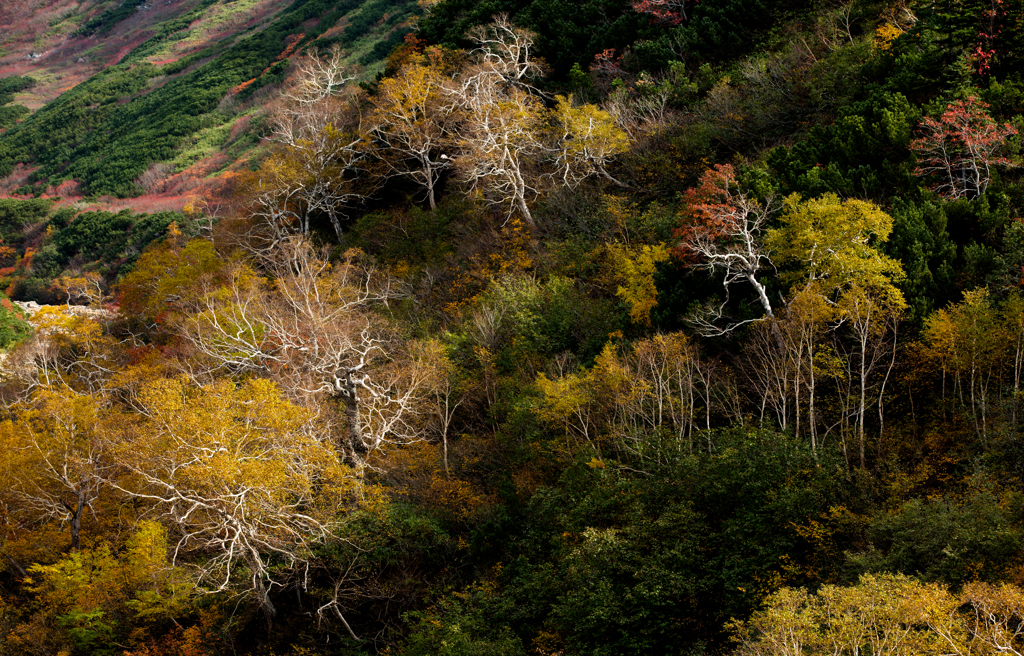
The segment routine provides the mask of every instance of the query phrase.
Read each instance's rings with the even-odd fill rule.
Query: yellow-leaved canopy
[[[201,386],[184,377],[151,382],[138,394],[145,421],[134,437],[120,445],[119,458],[132,473],[132,480],[124,483],[122,489],[139,500],[153,502],[178,535],[175,553],[201,554],[197,574],[217,591],[244,585],[270,615],[274,613],[268,597],[270,588],[278,583],[274,572],[282,566],[302,572],[313,544],[329,536],[335,519],[354,499],[353,479],[331,445],[323,443],[313,431],[307,411],[287,401],[273,382],[257,378],[240,383],[224,380]]]
[[[802,201],[797,193],[786,198],[780,227],[768,231],[765,244],[771,252],[776,266],[785,269],[783,280],[796,286],[802,281],[815,282],[826,296],[832,296],[854,283],[867,288],[890,288],[904,277],[901,263],[879,251],[875,244],[887,241],[893,227],[893,218],[871,202],[853,199],[844,200],[829,192],[818,198]]]

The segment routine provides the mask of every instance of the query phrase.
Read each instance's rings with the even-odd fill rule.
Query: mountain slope
[[[3,72],[30,77],[37,83],[15,99],[36,111],[0,135],[0,176],[8,178],[7,191],[20,193],[130,197],[146,193],[139,178],[155,163],[168,163],[157,175],[178,173],[239,138],[253,109],[266,99],[258,95],[259,89],[283,81],[291,58],[309,46],[324,47],[337,43],[348,51],[351,59],[373,69],[409,29],[404,26],[416,5],[409,0],[297,0],[287,6],[280,0],[191,0],[142,3],[128,0],[118,5],[112,2],[38,6],[29,23],[48,19],[51,27],[33,40],[47,49],[23,54],[32,33],[8,37]],[[9,9],[3,21],[19,20]],[[92,75],[78,84],[77,78],[93,71]],[[202,143],[203,153],[189,152]],[[55,86],[62,92],[50,101]],[[70,89],[58,85],[70,81]]]

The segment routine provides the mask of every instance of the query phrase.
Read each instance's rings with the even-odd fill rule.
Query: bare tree
[[[361,261],[359,252],[349,250],[344,261],[329,264],[326,255],[298,237],[282,243],[277,258],[266,263],[274,281],[261,278],[245,265],[237,264],[227,288],[211,288],[194,310],[180,321],[179,331],[206,360],[209,371],[253,372],[276,379],[290,397],[310,407],[325,396],[342,401],[348,435],[336,443],[341,453],[358,467],[366,464],[366,456],[385,444],[418,441],[424,437],[412,417],[416,414],[425,383],[431,374],[428,363],[403,347],[384,319],[372,312],[374,306],[384,306],[399,293],[388,278]]]
[[[446,474],[449,474],[449,439],[456,412],[470,397],[470,386],[463,380],[457,365],[452,362],[443,345],[435,340],[424,344],[423,356],[434,364],[433,369],[434,374],[427,383],[428,407],[442,444],[442,459]]]
[[[575,187],[585,178],[596,175],[618,186],[627,186],[608,173],[607,166],[614,156],[628,150],[628,137],[616,124],[609,113],[593,105],[575,106],[571,98],[558,97],[555,111],[545,108],[545,96],[531,83],[545,73],[544,65],[533,56],[534,34],[513,26],[503,14],[490,24],[476,28],[467,36],[478,45],[470,54],[470,63],[446,84],[445,91],[460,113],[455,165],[470,189],[480,191],[488,203],[506,208],[510,218],[517,210],[529,226],[535,227],[529,204],[539,193],[543,181],[559,180],[566,186]]]
[[[551,152],[545,142],[543,133],[546,128],[541,101],[534,96],[515,87],[494,102],[481,103],[474,107],[461,136],[461,154],[457,165],[472,189],[481,189],[489,203],[508,206],[509,217],[517,208],[529,226],[536,227],[527,202],[539,193],[534,181],[539,177],[533,170],[539,158]]]
[[[346,107],[355,92],[350,84],[356,77],[343,70],[341,50],[335,49],[323,57],[315,53],[300,62],[297,76],[271,114],[272,140],[281,145],[281,150],[270,157],[249,185],[252,197],[251,212],[261,218],[275,240],[294,234],[308,235],[310,228],[310,218],[319,214],[326,214],[339,239],[343,239],[341,222],[344,208],[366,197],[353,185],[353,178],[366,156],[356,114]]]
[[[762,323],[757,325],[749,332],[739,359],[740,363],[739,369],[747,379],[747,386],[758,396],[759,420],[763,425],[767,412],[773,413],[777,423],[784,431],[787,427],[792,409],[791,402],[791,389],[793,382],[793,370],[792,353],[780,336],[780,328]]]
[[[534,181],[539,177],[532,170],[540,158],[552,152],[546,138],[547,122],[546,112],[538,92],[528,83],[543,73],[543,67],[531,57],[535,35],[511,25],[506,16],[499,16],[492,24],[475,28],[468,36],[479,46],[471,53],[475,63],[464,69],[458,79],[449,86],[447,91],[464,113],[465,119],[459,138],[460,151],[457,166],[471,189],[480,189],[489,203],[508,206],[509,217],[517,208],[529,226],[535,226],[527,201],[539,194]]]
[[[473,52],[479,61],[479,66],[475,72],[476,76],[497,78],[507,85],[526,86],[535,78],[541,77],[545,72],[545,66],[532,55],[535,45],[535,34],[527,30],[515,26],[511,23],[507,14],[498,14],[492,23],[474,27],[466,36],[478,46]]]

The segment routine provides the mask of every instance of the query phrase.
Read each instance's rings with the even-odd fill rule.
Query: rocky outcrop
[[[71,305],[41,305],[33,301],[13,301],[13,304],[20,308],[29,315],[30,318],[44,308],[59,308],[66,313],[78,316],[84,316],[92,318],[99,321],[112,319],[116,314],[106,308],[98,307]]]

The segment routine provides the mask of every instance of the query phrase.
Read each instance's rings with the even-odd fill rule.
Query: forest
[[[431,656],[724,656],[1024,654],[1024,0],[578,0],[297,1],[262,28],[164,65],[145,58],[208,8],[210,0],[40,110],[12,104],[32,78],[0,78],[0,174],[33,166],[28,183],[0,202],[0,656],[384,655]],[[71,180],[94,198],[142,195],[157,162],[176,161],[202,130],[219,129],[250,96],[265,100],[219,143],[247,161],[218,171],[218,187],[198,187],[178,212],[113,211],[62,201],[50,192]],[[99,37],[146,6],[130,0],[82,22],[80,34]]]

